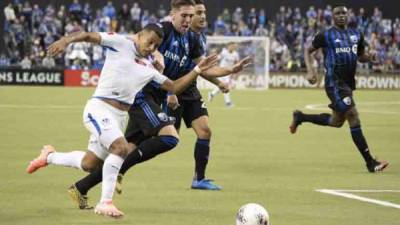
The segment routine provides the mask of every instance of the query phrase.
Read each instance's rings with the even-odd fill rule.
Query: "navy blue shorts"
[[[166,107],[167,114],[171,117],[175,117],[176,121],[174,125],[177,129],[179,129],[181,125],[181,120],[183,119],[187,128],[191,128],[192,126],[192,121],[202,116],[208,116],[208,111],[205,104],[202,99],[197,99],[199,100],[180,100],[179,102],[180,106],[175,110],[169,109],[171,108]]]
[[[330,108],[335,111],[341,113],[347,112],[350,109],[355,106],[355,103],[353,97],[353,91],[349,86],[345,85],[339,85],[341,86],[325,87],[326,93],[329,98],[331,102],[329,105]]]

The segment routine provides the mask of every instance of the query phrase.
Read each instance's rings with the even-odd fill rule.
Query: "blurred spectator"
[[[31,69],[32,65],[32,61],[30,60],[28,56],[25,56],[21,62],[20,63],[21,68],[24,69]]]
[[[82,14],[83,9],[81,4],[80,4],[78,0],[74,0],[73,3],[70,4],[68,10],[71,16],[71,19],[76,21],[79,22],[80,22]]]
[[[50,55],[45,55],[47,56],[43,59],[42,64],[42,66],[45,68],[54,68],[56,65],[54,58],[49,56]]]
[[[110,19],[114,19],[116,16],[116,12],[115,7],[114,7],[112,2],[110,1],[108,1],[106,6],[103,7],[103,12],[102,10],[103,16],[106,16],[110,18]]]
[[[138,4],[138,3],[135,2],[130,10],[130,14],[132,22],[132,29],[135,33],[136,32],[140,30],[141,22],[141,9]]]
[[[4,9],[4,13],[6,21],[6,22],[10,24],[14,22],[16,18],[15,12],[13,7],[12,3],[9,3]]]
[[[10,65],[10,61],[8,57],[4,54],[1,54],[0,57],[0,67],[8,66]]]

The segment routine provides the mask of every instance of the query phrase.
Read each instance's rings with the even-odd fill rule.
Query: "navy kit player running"
[[[164,108],[168,113],[168,115],[176,118],[175,127],[178,131],[180,130],[182,118],[185,123],[187,128],[193,128],[194,131],[197,137],[194,147],[195,170],[191,188],[193,189],[208,190],[219,190],[222,188],[205,177],[206,168],[209,160],[210,149],[211,131],[209,124],[208,110],[194,81],[186,90],[179,95],[169,95],[167,98],[167,103]],[[206,52],[206,36],[204,30],[207,24],[206,19],[206,8],[203,0],[195,0],[195,12],[190,26],[191,34],[198,37],[203,52]],[[246,58],[237,63],[224,67],[213,67],[205,73],[219,76],[239,72],[250,59]],[[218,79],[212,79],[211,82],[224,92],[228,91],[228,85]],[[184,68],[189,71],[196,65],[196,61],[190,58],[188,67]]]
[[[311,54],[320,48],[323,50],[326,73],[325,80],[325,90],[331,102],[329,106],[332,110],[332,114],[323,113],[316,115],[303,113],[297,110],[293,113],[293,120],[290,127],[291,133],[295,133],[299,125],[305,122],[310,122],[318,125],[336,127],[342,127],[345,121],[349,123],[351,135],[354,142],[365,161],[368,171],[372,173],[374,172],[381,171],[388,166],[388,162],[384,161],[378,161],[371,156],[369,148],[362,132],[360,118],[353,97],[353,90],[355,90],[355,76],[357,64],[357,60],[363,62],[374,60],[375,55],[366,53],[363,34],[358,30],[347,27],[347,8],[344,6],[338,6],[333,9],[333,14],[334,26],[316,35],[311,45],[305,52],[305,61],[308,71],[307,80],[313,84],[317,82],[317,74],[315,70],[312,66],[311,58]]]

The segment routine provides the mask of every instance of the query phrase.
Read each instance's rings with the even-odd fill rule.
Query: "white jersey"
[[[229,67],[233,65],[237,62],[239,61],[239,55],[237,51],[230,52],[225,48],[221,51],[220,55],[221,59],[220,64],[221,67]]]
[[[99,33],[101,37],[101,45],[106,48],[107,48],[105,62],[101,72],[99,81],[93,97],[111,99],[130,105],[133,104],[136,94],[149,82],[154,81],[160,84],[164,83],[167,77],[159,73],[153,66],[150,60],[139,56],[134,43],[132,40],[120,35],[112,33]]]

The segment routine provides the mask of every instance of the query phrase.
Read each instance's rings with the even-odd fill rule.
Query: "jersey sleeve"
[[[100,32],[101,40],[100,46],[101,45],[107,48],[118,51],[120,49],[122,49],[127,46],[129,42],[127,38],[121,35],[119,35],[115,33],[110,33]]]
[[[327,46],[326,43],[325,38],[323,32],[321,32],[316,35],[315,36],[312,42],[312,46],[316,49],[321,48],[325,48]]]
[[[157,83],[161,85],[168,79],[165,75],[163,75],[157,71],[155,70],[154,70],[155,72],[153,76],[153,79],[152,80]]]
[[[204,55],[205,55],[205,50],[202,45],[200,40],[199,35],[197,35],[193,33],[191,33],[191,39],[192,47],[190,53],[190,58],[192,59],[196,59]]]
[[[359,56],[363,55],[365,51],[366,43],[364,37],[364,36],[361,32],[360,35],[360,39],[357,45],[357,56]]]

